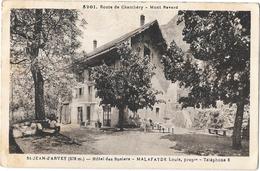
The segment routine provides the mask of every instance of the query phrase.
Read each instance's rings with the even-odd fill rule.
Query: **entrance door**
[[[103,125],[105,126],[109,126],[110,128],[111,124],[111,107],[109,105],[105,105],[104,107],[103,105]]]
[[[83,108],[82,107],[78,107],[78,113],[77,117],[78,115],[77,120],[78,125],[79,124],[83,122]]]
[[[91,109],[90,106],[87,106],[87,121],[90,122]]]
[[[69,104],[63,104],[61,111],[61,122],[64,124],[69,124],[71,121],[70,115]]]

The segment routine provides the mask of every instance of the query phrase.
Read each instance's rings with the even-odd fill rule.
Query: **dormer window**
[[[118,60],[119,61],[115,61],[114,66],[114,67],[116,70],[120,68],[120,61]]]
[[[144,44],[144,57],[148,56],[149,58],[151,54],[151,53],[150,49],[146,46]]]

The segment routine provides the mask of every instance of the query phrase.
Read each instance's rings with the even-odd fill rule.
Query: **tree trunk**
[[[237,108],[235,120],[233,131],[232,144],[232,148],[235,149],[241,149],[242,145],[241,144],[241,131],[243,119],[244,108],[244,104],[245,105],[243,100],[242,100],[238,102],[237,103]]]
[[[133,114],[133,115],[134,120],[137,116],[137,111],[134,111]]]
[[[41,44],[42,21],[42,9],[36,9],[35,12],[35,19],[36,23],[34,25],[34,32],[33,39],[35,40],[28,44],[28,52],[30,56],[31,62],[31,71],[34,83],[35,93],[35,118],[38,119],[45,119],[44,91],[44,82],[43,77],[41,73],[41,70],[39,66],[37,57],[38,57]]]
[[[118,126],[120,129],[120,131],[123,131],[123,125],[124,121],[125,109],[127,107],[123,106],[119,108],[119,117]]]
[[[44,81],[41,72],[39,68],[34,66],[34,67],[31,68],[31,72],[33,77],[34,82],[35,94],[35,117],[40,120],[45,119],[44,96]]]

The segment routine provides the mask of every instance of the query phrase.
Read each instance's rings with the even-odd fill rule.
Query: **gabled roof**
[[[145,31],[152,27],[157,26],[159,30],[160,34],[159,36],[160,36],[163,38],[161,31],[158,24],[157,20],[155,20],[153,21],[148,23],[126,34],[125,34],[120,37],[105,44],[97,48],[91,52],[89,53],[84,57],[78,60],[80,61],[77,62],[87,62],[88,64],[88,60],[90,63],[90,61],[99,56],[109,52],[117,47],[117,45],[118,45],[122,43],[128,39],[137,35],[144,32]],[[156,36],[158,36],[157,34]]]

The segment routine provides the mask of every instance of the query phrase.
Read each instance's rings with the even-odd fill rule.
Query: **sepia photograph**
[[[113,158],[113,160],[157,161],[151,156],[159,156],[158,161],[175,161],[184,159],[172,158],[177,156],[218,157],[250,157],[252,135],[250,129],[252,94],[257,93],[251,91],[252,78],[252,23],[252,14],[250,10],[215,10],[190,8],[184,9],[173,3],[108,3],[82,3],[77,9],[71,8],[11,8],[9,14],[9,71],[9,105],[8,136],[8,154],[26,154],[28,160],[38,160],[27,155],[35,154],[44,158],[43,154],[68,155],[95,155],[85,160],[98,161],[108,160],[103,155],[119,155],[125,157]],[[215,162],[229,162],[230,158],[217,158]]]

